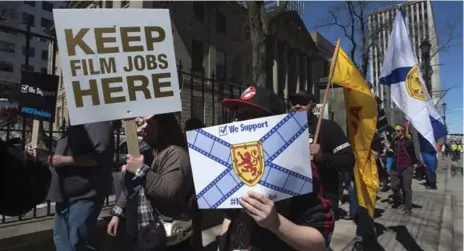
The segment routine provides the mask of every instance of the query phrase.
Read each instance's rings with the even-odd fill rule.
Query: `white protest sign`
[[[316,106],[313,110],[313,114],[319,117],[321,113],[322,108],[322,104],[316,104]],[[329,119],[329,114],[328,109],[329,111],[329,106],[327,103],[326,106],[324,110],[323,119]]]
[[[72,125],[103,121],[125,119],[148,115],[175,112],[181,111],[181,104],[176,63],[169,10],[165,9],[54,9],[53,11],[63,77],[71,123]]]
[[[195,130],[187,132],[189,152],[198,204],[201,209],[216,208],[240,208],[240,198],[251,190],[259,191],[272,200],[277,201],[304,194],[311,193],[313,188],[310,158],[308,126],[306,111],[288,114],[237,122]]]

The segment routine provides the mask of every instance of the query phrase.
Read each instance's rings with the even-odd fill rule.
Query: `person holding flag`
[[[340,40],[337,40],[336,48],[332,60],[329,78],[329,84],[335,84],[344,87],[344,94],[347,118],[348,132],[348,136],[354,152],[356,160],[354,171],[355,190],[356,190],[358,202],[358,223],[356,232],[357,238],[353,250],[379,250],[379,246],[375,232],[373,219],[375,208],[376,196],[379,186],[379,182],[376,161],[371,150],[371,145],[377,128],[377,101],[369,86],[355,64],[354,64],[340,46]]]
[[[413,51],[409,37],[405,20],[405,14],[400,7],[396,15],[379,81],[379,83],[390,87],[391,99],[396,106],[404,113],[406,118],[410,125],[414,128],[413,133],[418,135],[413,135],[413,139],[417,139],[419,148],[420,156],[429,176],[429,185],[436,188],[436,176],[435,172],[438,163],[436,145],[436,141],[447,135],[446,127],[443,120],[437,111],[425,86],[416,57]]]

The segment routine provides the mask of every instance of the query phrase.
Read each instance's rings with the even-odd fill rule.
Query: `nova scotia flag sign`
[[[280,115],[237,122],[189,131],[187,133],[189,152],[198,204],[200,209],[231,208],[240,208],[240,198],[250,190],[260,191],[274,201],[285,199],[303,194],[311,193],[313,188],[310,159],[308,125],[306,112],[298,112],[284,115]]]
[[[419,137],[421,156],[425,165],[430,168],[436,168],[437,163],[436,158],[436,141],[447,134],[445,125],[442,118],[437,111],[431,99],[423,82],[416,57],[413,52],[407,29],[403,12],[400,9],[397,13],[390,38],[387,51],[382,69],[380,80],[380,84],[389,85],[391,92],[391,98],[396,105],[402,110],[408,120],[419,133]]]

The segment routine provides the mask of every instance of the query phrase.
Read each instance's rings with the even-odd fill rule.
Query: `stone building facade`
[[[197,117],[204,121],[207,126],[225,122],[230,118],[230,114],[221,107],[220,102],[223,98],[236,97],[251,83],[252,63],[252,52],[249,32],[247,22],[247,12],[243,6],[232,1],[216,2],[199,2],[111,1],[71,1],[68,8],[169,8],[171,15],[175,52],[179,68],[179,78],[183,108],[180,117],[182,123],[191,117]],[[271,22],[272,28],[275,32],[267,39],[268,79],[267,87],[272,88],[283,98],[300,89],[307,89],[312,91],[318,96],[317,82],[327,72],[321,71],[320,55],[318,49],[297,12],[293,11],[284,11]],[[57,106],[55,127],[59,128],[68,119],[65,96],[62,82],[59,57],[56,56],[56,74],[60,76],[60,85]],[[52,27],[49,32],[54,32]],[[283,106],[289,105],[284,102]]]

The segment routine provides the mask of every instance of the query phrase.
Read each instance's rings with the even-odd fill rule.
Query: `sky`
[[[443,99],[447,103],[446,114],[446,121],[449,133],[463,133],[463,47],[462,44],[439,53],[441,67],[440,68],[440,76],[442,89],[446,89],[451,88]],[[304,7],[304,21],[307,28],[310,32],[316,31],[323,35],[328,41],[335,42],[339,36],[341,39],[341,47],[348,52],[351,48],[350,43],[346,37],[343,37],[343,33],[341,29],[334,27],[321,27],[321,25],[331,20],[328,11],[344,3],[335,1],[307,1]],[[438,43],[446,41],[449,34],[446,27],[450,21],[457,22],[459,31],[463,31],[463,1],[432,1],[432,6],[434,13],[436,29],[438,34]],[[386,2],[378,2],[371,8],[376,8],[381,9],[391,5],[390,1]]]

